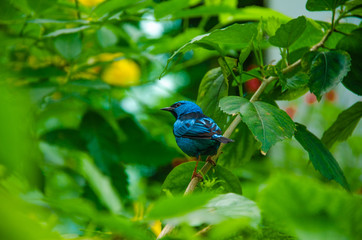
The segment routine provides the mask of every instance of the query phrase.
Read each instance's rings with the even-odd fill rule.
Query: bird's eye
[[[176,103],[174,104],[170,107],[176,108],[180,106],[181,105],[183,104],[181,103]]]

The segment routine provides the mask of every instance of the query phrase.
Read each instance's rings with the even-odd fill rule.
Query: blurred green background
[[[1,70],[0,75],[0,219],[0,239],[151,239],[160,232],[161,224],[157,219],[148,220],[144,218],[153,203],[166,194],[161,186],[171,170],[179,164],[190,160],[177,146],[172,133],[173,116],[158,110],[180,100],[197,101],[200,81],[209,69],[219,66],[216,52],[198,48],[171,62],[166,73],[159,79],[172,53],[198,35],[238,22],[257,21],[263,17],[273,17],[284,23],[299,13],[284,14],[263,6],[271,3],[257,0],[239,1],[166,1],[40,0],[1,0],[0,7]],[[265,157],[258,151],[254,139],[248,135],[239,136],[235,133],[236,146],[226,146],[218,164],[228,169],[241,181],[244,197],[256,201],[266,216],[281,216],[286,219],[285,226],[294,230],[276,228],[264,222],[264,233],[259,236],[262,240],[265,232],[271,232],[269,239],[291,238],[294,234],[305,239],[317,239],[303,233],[317,232],[315,236],[330,236],[324,239],[348,239],[360,236],[361,222],[349,215],[344,219],[343,212],[361,212],[361,201],[344,192],[336,182],[329,182],[327,187],[320,182],[327,182],[308,162],[308,155],[294,139],[277,143]],[[340,113],[360,98],[339,85],[319,102],[309,93],[293,101],[277,102],[295,121],[304,124],[318,137],[332,124]],[[354,194],[362,194],[362,128],[359,122],[353,134],[347,141],[335,144],[330,150],[341,166]],[[192,239],[193,231],[184,225],[181,239]],[[243,66],[250,70],[257,62],[252,54]],[[281,58],[272,52],[264,52],[270,61]],[[250,81],[244,86],[251,94],[256,88]],[[227,8],[234,8],[239,14],[228,14]],[[238,91],[232,88],[228,94],[235,95]],[[245,131],[245,125],[239,125],[239,131]],[[330,207],[331,198],[335,198],[336,203]],[[298,207],[309,205],[307,210]]]

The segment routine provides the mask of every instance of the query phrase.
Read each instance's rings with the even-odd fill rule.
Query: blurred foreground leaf
[[[316,239],[361,239],[362,235],[362,226],[360,223],[362,219],[361,199],[346,192],[337,189],[333,189],[316,181],[306,177],[286,176],[276,176],[270,179],[270,180],[262,191],[259,197],[259,206],[269,221],[282,231],[295,235],[299,239],[303,240]]]
[[[154,239],[154,236],[142,225],[127,218],[120,216],[97,211],[93,205],[88,201],[84,199],[70,199],[68,200],[56,201],[50,200],[49,203],[54,209],[60,210],[68,216],[78,221],[82,219],[86,221],[90,221],[97,226],[101,226],[104,232],[111,231],[113,232],[115,238],[119,237],[127,239],[143,240]]]
[[[203,206],[211,199],[215,196],[215,194],[209,193],[197,193],[188,195],[185,196],[181,195],[174,197],[170,198],[166,198],[158,200],[152,207],[148,215],[148,219],[166,219],[181,216],[186,214],[199,208]]]
[[[260,211],[255,202],[237,194],[231,193],[225,194],[221,194],[217,196],[203,193],[196,193],[195,197],[181,196],[164,200],[159,200],[151,211],[150,214],[150,218],[159,219],[157,218],[165,219],[168,224],[177,225],[182,223],[186,223],[192,226],[199,226],[203,224],[214,225],[230,219],[239,220],[244,218],[244,225],[256,228],[261,219]],[[183,206],[184,211],[179,210],[177,215],[166,213],[172,209],[176,209],[171,211],[174,212],[181,207],[179,206]],[[159,215],[155,216],[153,215],[157,209]]]

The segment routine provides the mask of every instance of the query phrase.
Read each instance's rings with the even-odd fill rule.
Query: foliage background
[[[173,53],[196,36],[237,23],[261,21],[270,37],[282,23],[288,22],[291,18],[272,9],[262,7],[263,1],[143,1],[61,0],[17,1],[5,0],[0,2],[0,38],[2,44],[0,82],[0,218],[0,239],[70,239],[152,239],[160,233],[161,223],[171,222],[180,226],[169,238],[182,239],[294,239],[361,239],[362,147],[362,132],[360,123],[346,141],[335,143],[330,149],[343,171],[351,190],[348,194],[337,182],[327,180],[308,163],[308,155],[294,138],[277,143],[265,156],[259,151],[260,146],[242,122],[232,136],[236,142],[225,147],[217,166],[199,186],[199,193],[185,199],[179,196],[190,179],[194,162],[178,165],[192,160],[183,154],[176,145],[172,131],[173,117],[158,110],[182,99],[195,101],[225,129],[232,118],[218,110],[218,100],[225,96],[241,94],[249,99],[259,82],[248,75],[240,86],[218,79],[224,69],[208,71],[221,65],[218,51],[187,45],[183,56],[176,55],[168,62]],[[289,101],[269,101],[287,112],[292,119],[307,126],[319,138],[330,127],[340,113],[361,98],[340,85],[317,102],[313,94],[303,92],[302,97]],[[310,20],[305,33],[293,50],[314,44],[320,40],[328,23]],[[276,49],[265,39],[259,42],[259,52],[252,52],[242,67],[247,71],[260,64],[267,49]],[[334,49],[344,34],[333,32],[325,49]],[[353,23],[343,23],[338,30],[348,34],[359,27],[359,20]],[[222,209],[208,200],[217,196],[228,203]],[[235,57],[244,46],[231,46],[227,54]],[[195,234],[209,225],[214,225],[205,236]],[[361,90],[355,85],[343,84],[356,93]],[[360,45],[351,59],[360,59]],[[209,209],[216,209],[217,214],[211,215]],[[200,80],[214,78],[213,83]]]

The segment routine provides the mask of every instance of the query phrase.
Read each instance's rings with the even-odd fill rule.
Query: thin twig
[[[267,86],[279,77],[273,76],[267,77],[269,78],[264,79],[261,85],[253,95],[250,100],[251,103],[257,101],[260,96]],[[242,120],[239,113],[226,130],[223,135],[224,137],[229,138],[238,125]],[[198,177],[193,177],[190,182],[184,194],[185,195],[191,194],[194,190],[200,180]],[[310,51],[315,51],[324,44],[330,35],[332,31],[328,30],[320,42],[319,42],[310,48]],[[158,235],[157,240],[163,237],[169,233],[174,229],[174,226],[167,224],[162,230],[160,234]],[[282,72],[284,74],[293,70],[301,64],[301,59],[297,60],[297,61],[283,69]],[[201,167],[200,173],[203,177],[213,166],[210,162],[206,162],[202,168]],[[216,162],[221,153],[223,148],[225,144],[222,143],[219,148],[216,155],[212,156],[211,159]]]

